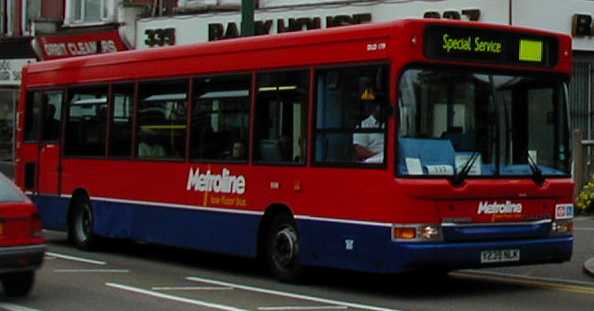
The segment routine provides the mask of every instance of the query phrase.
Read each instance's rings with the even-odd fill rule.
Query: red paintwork
[[[0,218],[3,228],[0,234],[0,247],[5,247],[42,244],[46,241],[39,236],[41,229],[41,220],[37,214],[37,210],[33,203],[27,200],[22,202],[14,202],[0,203]],[[35,230],[37,236],[32,236]]]
[[[395,118],[388,123],[387,167],[383,169],[323,168],[313,167],[290,167],[226,164],[201,164],[184,161],[176,162],[61,158],[62,171],[59,183],[60,193],[68,195],[78,188],[85,188],[91,196],[263,211],[273,203],[282,203],[292,209],[294,214],[387,223],[439,223],[444,218],[466,216],[478,221],[498,221],[489,217],[476,216],[478,200],[522,200],[525,204],[524,217],[552,216],[554,203],[572,203],[573,185],[571,179],[548,179],[541,188],[528,178],[520,180],[469,179],[461,188],[454,188],[448,180],[406,179],[395,178]],[[57,88],[72,84],[89,84],[113,81],[131,81],[182,76],[186,77],[227,72],[248,72],[292,67],[307,68],[318,65],[371,62],[389,62],[392,68],[390,85],[395,86],[404,67],[413,63],[464,65],[480,68],[528,72],[554,73],[569,76],[571,68],[571,42],[569,36],[507,26],[432,20],[405,20],[395,22],[234,40],[95,56],[36,63],[26,67],[23,76],[21,103],[26,103],[26,91],[31,88]],[[554,36],[560,41],[559,64],[554,68],[539,68],[534,66],[466,64],[462,62],[427,60],[423,53],[423,28],[429,24],[452,24]],[[232,175],[244,175],[247,181],[244,207],[228,206],[212,201],[222,195],[206,194],[185,190],[190,167],[219,174],[223,168],[229,169]],[[24,163],[38,158],[38,146],[23,144],[23,131],[19,127],[18,136],[17,184],[23,186]],[[47,163],[41,170],[56,170],[42,173],[49,179],[40,178],[40,188],[52,192],[53,175],[59,180],[58,163]],[[367,44],[386,43],[387,49],[367,52]],[[24,104],[19,107],[19,125],[24,125]],[[396,89],[391,89],[391,103],[396,104]],[[311,160],[312,140],[310,136],[307,148]],[[272,189],[270,182],[277,182],[280,188]],[[235,195],[224,195],[228,198],[240,197]],[[412,43],[413,36],[417,43]]]

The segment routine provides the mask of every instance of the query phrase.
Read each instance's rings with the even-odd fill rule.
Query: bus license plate
[[[493,263],[512,262],[516,262],[520,260],[520,249],[504,249],[502,250],[491,250],[481,251],[481,263]]]

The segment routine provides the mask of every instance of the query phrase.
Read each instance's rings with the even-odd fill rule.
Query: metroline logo
[[[511,201],[507,201],[504,203],[499,203],[495,201],[491,203],[487,202],[480,201],[478,209],[477,214],[518,214],[522,213],[522,203],[512,203]]]
[[[221,174],[214,174],[208,169],[205,173],[201,173],[199,168],[195,169],[190,168],[187,181],[187,190],[190,191],[192,190],[200,192],[209,192],[229,194],[244,194],[246,187],[246,179],[243,175],[235,176],[230,174],[230,170],[223,168]]]

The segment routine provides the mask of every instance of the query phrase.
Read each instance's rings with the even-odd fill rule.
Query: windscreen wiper
[[[453,185],[457,186],[459,185],[465,180],[469,173],[473,165],[478,158],[480,154],[479,152],[473,152],[471,156],[467,162],[464,165],[461,170],[454,175],[452,179],[452,181]]]
[[[538,166],[535,161],[530,155],[530,153],[528,153],[528,164],[532,172],[532,178],[536,184],[541,185],[542,185],[545,180],[545,178],[542,173],[542,171]]]

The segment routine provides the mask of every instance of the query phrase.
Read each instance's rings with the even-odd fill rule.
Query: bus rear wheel
[[[84,198],[78,197],[73,203],[72,210],[70,214],[68,235],[71,242],[78,248],[84,250],[92,250],[97,244],[97,238],[93,232],[93,216],[91,206],[89,201],[85,196]]]
[[[298,259],[299,255],[299,237],[295,223],[292,217],[286,214],[282,214],[275,217],[272,222],[266,240],[266,261],[269,269],[279,280],[287,282],[296,282],[301,280],[304,273],[304,269],[300,264]]]

